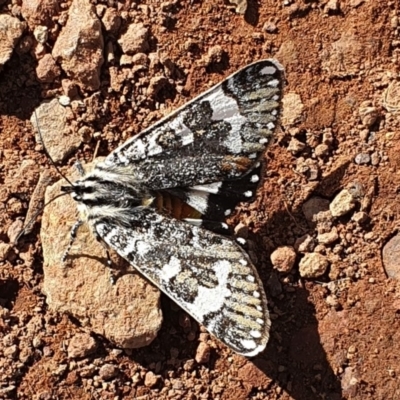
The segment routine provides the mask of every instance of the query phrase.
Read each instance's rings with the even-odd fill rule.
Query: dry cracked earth
[[[400,363],[398,351],[400,338],[400,239],[398,235],[400,204],[400,5],[399,1],[353,0],[223,0],[113,1],[0,0],[0,399],[299,399],[400,399]],[[43,203],[59,194],[60,176],[44,153],[43,142],[62,173],[75,178],[74,162],[89,164],[97,157],[105,156],[120,144],[246,64],[265,58],[275,58],[285,67],[286,79],[281,125],[274,143],[265,154],[267,169],[254,203],[240,205],[228,223],[249,240],[250,252],[266,289],[272,318],[271,337],[265,352],[250,360],[234,354],[138,274],[112,255],[113,262],[122,275],[112,286],[104,252],[84,226],[65,265],[60,261],[77,214],[74,202],[66,197],[53,202],[42,211]],[[42,143],[35,127],[39,124],[43,139]],[[17,240],[24,223],[26,234]]]

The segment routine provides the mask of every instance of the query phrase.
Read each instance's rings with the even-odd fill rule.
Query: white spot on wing
[[[232,266],[230,262],[226,260],[221,260],[214,263],[212,267],[216,276],[218,284],[215,288],[207,288],[200,285],[198,289],[198,295],[192,303],[183,302],[191,313],[202,322],[204,316],[210,313],[220,311],[223,307],[227,297],[231,296],[231,291],[227,288],[228,277],[232,269]]]
[[[241,345],[242,343],[243,347],[249,350],[256,348],[257,345],[256,344],[254,340],[241,340]]]
[[[224,214],[225,216],[229,216],[230,215],[232,211],[230,209],[226,209],[228,210],[225,210]]]
[[[235,240],[237,240],[237,242],[243,245],[246,244],[246,240],[244,239],[245,238],[239,237]]]
[[[137,242],[136,249],[138,255],[143,257],[144,256],[152,249],[151,245],[148,244],[148,243],[141,241],[139,242]]]
[[[253,193],[252,191],[246,191],[244,194],[245,197],[252,197]]]
[[[232,153],[237,154],[242,152],[242,147],[241,126],[248,120],[240,112],[237,102],[233,98],[226,95],[223,91],[221,87],[218,87],[204,99],[209,101],[213,111],[212,120],[223,120],[231,125],[231,129],[228,136],[224,142],[224,144]]]
[[[272,75],[276,72],[276,68],[272,66],[267,66],[265,67],[260,70],[260,74],[265,75]]]
[[[217,121],[229,119],[234,117],[241,116],[237,103],[232,97],[228,97],[223,91],[221,87],[218,87],[207,96],[204,100],[209,101],[213,112],[212,119]]]
[[[251,330],[253,331],[250,331],[250,335],[255,338],[260,338],[262,336],[260,332],[255,330]]]
[[[128,148],[127,152],[126,152],[128,156],[132,156],[136,158],[145,158],[146,156],[145,149],[145,145],[141,139],[137,139],[132,145],[132,146]]]
[[[174,256],[172,256],[168,264],[165,264],[160,272],[160,278],[165,281],[169,281],[172,278],[179,274],[181,270],[181,261],[177,258]]]
[[[117,153],[118,161],[119,159],[120,163],[124,164],[128,163],[128,159],[121,153]]]
[[[197,185],[192,187],[191,189],[205,192],[215,194],[217,194],[222,184],[222,182],[216,182],[214,183],[213,183],[205,185]]]
[[[259,181],[259,176],[257,175],[252,175],[250,181],[253,183],[255,183]]]
[[[245,353],[241,353],[248,357],[252,357],[258,354],[265,349],[265,344],[260,344],[262,345],[257,346],[251,351]],[[243,345],[243,343],[245,341],[241,341]],[[252,342],[254,341],[250,341],[248,342]]]
[[[149,135],[149,139],[147,147],[147,151],[149,156],[155,155],[161,153],[162,151],[162,147],[156,143],[156,141],[162,133],[163,132],[160,131],[150,136]]]
[[[190,144],[193,143],[194,139],[194,135],[192,131],[184,124],[182,119],[182,115],[179,115],[169,123],[170,128],[174,130],[177,136],[181,137],[183,147]]]
[[[273,87],[277,87],[279,85],[279,81],[280,80],[274,79],[270,81],[269,81],[267,85]]]
[[[202,220],[201,219],[185,218],[182,220],[189,223],[192,225],[197,226],[201,226],[202,222]]]
[[[186,135],[182,136],[182,145],[185,146],[193,143],[194,139],[194,137],[193,132],[189,131],[188,131]]]
[[[260,293],[258,291],[254,291],[253,294],[254,297],[259,298],[260,297]]]
[[[255,278],[253,276],[249,275],[248,274],[247,279],[249,282],[255,282]]]
[[[267,127],[269,130],[273,130],[275,128],[275,124],[271,122],[270,121],[267,125]]]
[[[207,192],[199,191],[193,190],[195,191],[190,191],[188,194],[188,204],[203,214],[207,211],[208,203],[208,198],[209,194]]]

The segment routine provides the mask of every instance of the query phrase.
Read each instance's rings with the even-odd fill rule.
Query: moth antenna
[[[42,136],[38,119],[36,111],[34,111],[36,126],[41,143],[42,143],[44,152],[49,160],[61,177],[62,177],[68,182],[70,186],[74,186],[72,182],[61,172],[50,155],[46,147]],[[41,207],[34,215],[24,226],[15,239],[15,243],[18,243],[19,239],[24,235],[26,231],[35,220],[45,207],[55,200],[67,194],[68,193],[61,193],[50,200]]]
[[[48,151],[45,145],[41,132],[37,115],[36,111],[34,111],[35,118],[36,122],[36,126],[38,131],[39,137],[43,147],[44,152],[51,163],[59,174],[61,176],[69,183],[69,185],[73,187],[74,186],[72,182],[62,173],[53,160]]]
[[[71,248],[77,236],[78,228],[79,230],[80,226],[85,222],[79,219],[74,225],[71,230],[70,233],[70,241],[61,259],[62,263],[64,263],[69,254]]]
[[[15,243],[18,243],[19,239],[25,234],[26,229],[30,227],[31,224],[35,221],[39,214],[43,211],[45,207],[57,199],[63,196],[69,194],[67,193],[61,193],[51,199],[40,208],[34,215],[25,225],[23,228],[18,234],[15,240]]]

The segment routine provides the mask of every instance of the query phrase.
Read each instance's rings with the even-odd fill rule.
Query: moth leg
[[[79,219],[73,226],[70,232],[70,241],[61,259],[62,263],[64,263],[75,240],[77,236],[77,232],[80,227],[84,222],[84,221]]]
[[[85,176],[85,172],[82,165],[79,161],[76,161],[74,164],[74,166],[82,178],[83,177]]]
[[[107,261],[107,265],[110,267],[112,267],[112,262],[109,251],[107,245],[103,240],[100,235],[96,232],[94,232],[95,237],[97,241],[101,244],[104,249],[106,253]]]
[[[104,241],[100,235],[95,231],[94,234],[97,241],[101,244],[104,249],[106,253],[107,261],[107,266],[109,267],[110,275],[110,282],[114,285],[119,277],[120,273],[115,271],[112,267],[112,262],[108,248],[107,244]]]

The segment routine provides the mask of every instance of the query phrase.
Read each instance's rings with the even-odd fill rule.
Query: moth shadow
[[[68,254],[67,260],[78,260],[84,258],[90,259],[98,262],[102,264],[110,274],[110,278],[112,283],[116,283],[118,279],[125,275],[129,275],[130,274],[134,275],[140,273],[132,267],[129,263],[120,257],[116,256],[111,251],[111,258],[110,260],[111,264],[109,264],[109,260],[104,256],[99,256],[80,252],[76,254]],[[144,279],[143,275],[141,275]]]
[[[278,199],[266,198],[269,218],[260,224],[258,233],[254,235],[255,248],[263,263],[256,264],[265,287],[272,316],[270,338],[266,350],[252,360],[255,366],[283,389],[294,399],[327,399],[338,400],[342,398],[341,382],[334,370],[341,365],[335,365],[336,350],[330,345],[337,333],[326,332],[317,317],[316,307],[311,298],[315,297],[316,304],[323,302],[322,307],[327,307],[323,299],[324,295],[312,281],[302,282],[297,270],[285,275],[272,268],[270,257],[271,252],[279,246],[293,245],[296,238],[308,233],[312,236],[315,234],[315,227],[308,224],[301,207],[309,197],[318,196],[329,198],[342,187],[342,183],[345,178],[346,162],[324,177],[311,194],[288,210],[283,193],[277,195]],[[318,281],[330,281],[326,273]],[[324,346],[329,346],[330,355],[325,351]],[[298,255],[296,265],[300,259]]]
[[[4,66],[0,75],[0,115],[16,116],[20,121],[29,120],[34,109],[40,104],[41,92],[41,85],[37,82],[31,79],[31,71],[33,71],[37,63],[29,53],[25,54],[13,54]],[[25,84],[28,80],[30,84]]]
[[[342,399],[342,391],[340,381],[332,368],[322,343],[314,305],[308,300],[311,293],[305,288],[300,288],[289,294],[291,298],[287,303],[274,301],[273,303],[280,309],[281,315],[273,321],[270,333],[270,339],[266,349],[262,354],[251,360],[255,366],[291,396],[291,398],[301,400],[305,399],[309,400],[320,399],[338,400]]]
[[[256,27],[259,21],[259,5],[257,0],[248,0],[247,3],[247,8],[244,17],[245,21],[249,24]]]

